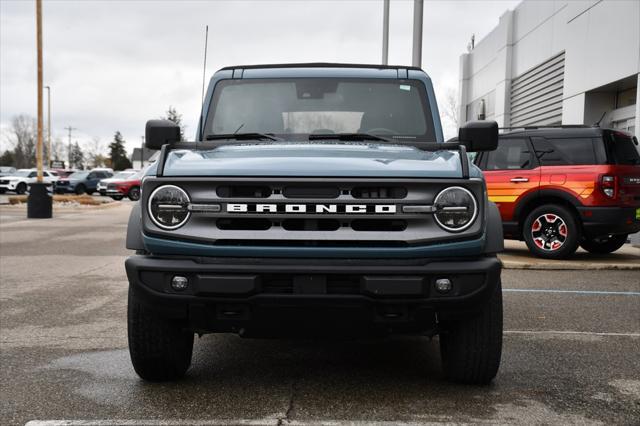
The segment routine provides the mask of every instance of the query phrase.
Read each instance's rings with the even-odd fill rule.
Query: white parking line
[[[256,420],[246,419],[219,419],[197,420],[147,420],[143,419],[137,420],[117,419],[119,420],[35,420],[27,422],[24,426],[167,426],[171,425],[180,426],[207,426],[211,425],[224,426],[239,425],[262,426],[262,425],[271,426],[285,425],[290,426],[339,426],[343,425],[362,426],[416,426],[439,425],[443,423],[439,422],[409,422],[387,421],[331,420],[300,420],[278,419],[260,419]],[[456,422],[457,425],[464,425],[473,423],[462,423]]]
[[[605,332],[572,331],[552,330],[504,330],[502,334],[523,334],[546,335],[584,335],[601,336],[624,337],[632,337],[636,338],[640,337],[640,333],[627,333]]]
[[[506,288],[501,291],[506,292],[535,293],[559,293],[574,294],[597,295],[611,295],[634,296],[640,296],[640,292],[628,291],[629,292],[619,291],[610,291],[588,290],[571,290],[549,289],[522,289]]]

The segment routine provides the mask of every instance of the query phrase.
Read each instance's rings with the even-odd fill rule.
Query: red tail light
[[[606,197],[613,198],[617,195],[617,177],[609,175],[603,175],[601,178],[601,188]]]

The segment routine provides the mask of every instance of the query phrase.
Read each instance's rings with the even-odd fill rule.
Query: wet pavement
[[[324,424],[344,421],[418,424],[435,422],[584,424],[589,423],[638,424],[640,406],[640,270],[584,271],[505,270],[503,276],[505,315],[505,339],[501,369],[495,382],[489,387],[456,386],[443,380],[437,341],[417,337],[359,341],[303,340],[250,340],[231,335],[208,335],[196,340],[192,367],[183,381],[155,385],[138,380],[129,362],[126,339],[126,291],[124,235],[130,203],[104,209],[69,209],[58,213],[54,219],[29,221],[12,209],[0,208],[0,424],[23,424],[29,420],[72,419],[101,419],[103,424],[239,424]]]

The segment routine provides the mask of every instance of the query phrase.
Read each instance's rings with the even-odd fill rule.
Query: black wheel
[[[123,199],[123,196],[121,195],[113,195],[110,197],[114,200],[119,201]]]
[[[76,185],[75,192],[77,195],[81,195],[85,193],[86,187],[83,185],[81,184],[77,186]]]
[[[0,188],[0,194],[4,194],[6,191],[4,188]]]
[[[132,201],[138,201],[140,198],[140,188],[136,186],[133,187],[129,189],[128,198]]]
[[[164,381],[175,380],[183,377],[190,365],[192,356],[194,334],[183,329],[179,323],[161,317],[141,304],[130,286],[128,301],[128,333],[129,351],[133,366],[136,372],[142,379],[150,381]]]
[[[443,368],[447,378],[456,382],[468,384],[489,384],[497,374],[500,364],[502,348],[503,320],[502,293],[500,280],[491,298],[479,315],[450,323],[443,324],[443,330],[440,335],[440,349]]]
[[[523,225],[523,237],[530,251],[535,255],[542,258],[553,259],[564,259],[574,254],[578,247],[580,239],[580,229],[574,215],[565,207],[559,205],[547,204],[539,207],[530,212],[527,216]]]
[[[27,192],[27,184],[23,182],[20,182],[16,188],[16,194],[21,195]]]
[[[606,254],[614,252],[620,248],[624,245],[628,237],[627,233],[622,235],[613,235],[592,239],[588,239],[582,242],[580,245],[583,249],[591,253],[598,254]]]

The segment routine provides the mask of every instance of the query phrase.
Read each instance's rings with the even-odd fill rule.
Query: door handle
[[[527,178],[518,177],[510,179],[511,182],[518,183],[523,182],[527,182],[530,180]]]

